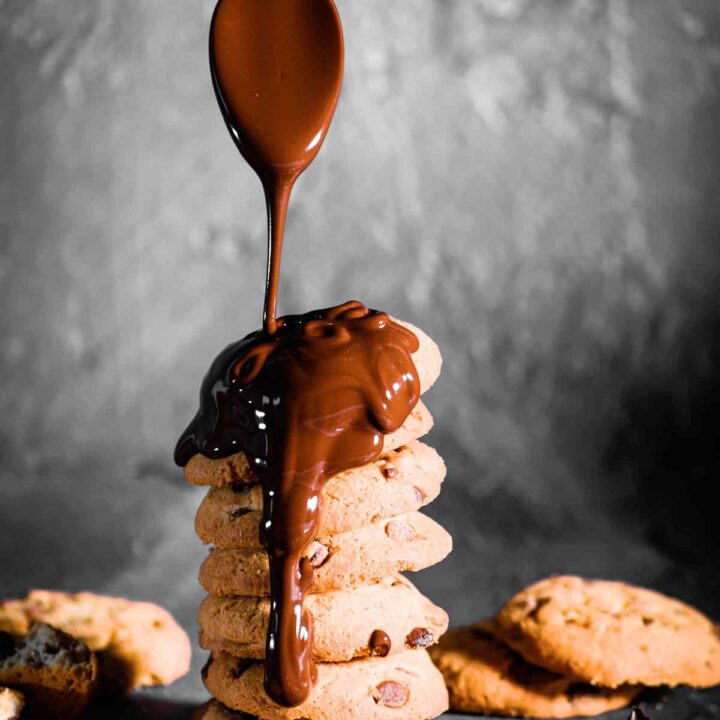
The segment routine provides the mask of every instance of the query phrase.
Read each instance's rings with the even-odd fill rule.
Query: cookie
[[[436,499],[445,475],[445,465],[435,450],[420,442],[413,442],[401,448],[384,452],[377,461],[339,474],[330,479],[324,489],[319,536],[344,532],[369,524],[380,519],[414,511]],[[263,502],[261,485],[254,484],[211,489],[199,508],[195,523],[196,532],[203,541],[222,548],[235,548],[262,547],[259,536]]]
[[[316,541],[310,544],[305,554],[315,568],[311,592],[319,593],[365,584],[370,584],[403,571],[417,571],[438,563],[452,550],[452,539],[442,527],[429,517],[416,512],[377,522],[346,533],[327,536],[322,543]],[[269,591],[269,574],[267,553],[260,549],[238,550],[212,549],[200,569],[200,583],[210,595],[266,596]]]
[[[611,690],[580,683],[530,664],[494,637],[490,621],[476,626],[452,630],[441,638],[438,644],[430,649],[431,658],[442,673],[449,691],[451,709],[456,711],[515,717],[555,718],[584,717],[593,716],[627,706],[639,692],[639,688],[627,687]]]
[[[656,592],[618,582],[587,580],[578,577],[562,576],[543,580],[523,590],[508,601],[497,616],[496,632],[500,638],[532,663],[578,680],[606,687],[616,687],[627,684],[709,687],[720,683],[720,634],[716,625],[700,612],[681,602]]]
[[[90,649],[98,653],[102,677],[120,691],[128,691],[138,687],[169,684],[188,672],[191,652],[189,639],[184,631],[167,611],[154,604],[87,593],[72,594],[39,590],[34,590],[25,599],[0,602],[0,625],[13,625],[15,634],[24,634],[32,622],[43,622],[64,631],[86,643]]]
[[[244,453],[240,452],[225,458],[213,459],[197,454],[190,459],[183,469],[185,480],[191,485],[210,486],[218,488],[258,483],[257,477],[252,471]],[[394,432],[384,436],[384,450],[388,451],[400,448],[427,434],[433,426],[433,419],[427,407],[420,400],[401,428]]]
[[[431,602],[403,577],[394,577],[373,585],[360,586],[352,589],[309,595],[305,605],[314,617],[314,657],[317,661],[334,662],[347,661],[357,657],[382,656],[408,649],[430,646],[446,631],[448,622],[447,614]],[[265,598],[239,597],[220,597],[211,595],[204,600],[199,609],[200,645],[204,648],[216,652],[222,651],[238,657],[261,659],[264,655],[269,613],[269,600]]]
[[[26,698],[22,718],[44,720],[70,720],[80,714],[92,698],[98,678],[98,664],[95,656],[84,643],[63,632],[41,623],[32,626],[24,637],[16,638],[6,632],[0,633],[0,685],[19,691]]]
[[[0,687],[0,720],[16,720],[19,718],[25,703],[23,694],[18,691],[7,688]]]
[[[402,718],[402,720],[427,720],[440,715],[448,709],[447,691],[441,675],[433,665],[426,650],[410,650],[387,657],[363,659],[345,663],[318,663],[318,682],[311,695],[302,705],[292,708],[280,707],[268,698],[263,689],[263,669],[261,663],[240,660],[224,653],[212,656],[203,672],[203,680],[209,692],[226,707],[258,716],[266,720],[386,720]]]
[[[432,387],[438,378],[440,374],[442,366],[442,357],[438,346],[424,331],[409,323],[395,319],[395,321],[402,325],[415,334],[419,342],[419,350],[411,355],[418,374],[422,394]]]

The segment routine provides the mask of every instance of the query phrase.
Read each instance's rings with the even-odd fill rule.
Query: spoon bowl
[[[319,150],[329,128],[339,96],[343,73],[344,49],[342,25],[333,0],[219,0],[214,13],[210,33],[210,56],[213,84],[225,121],[241,153],[261,177],[269,172],[298,175],[309,165]]]

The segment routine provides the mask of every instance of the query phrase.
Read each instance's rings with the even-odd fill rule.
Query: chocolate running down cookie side
[[[279,319],[277,332],[272,338],[259,331],[226,349],[213,364],[202,386],[199,412],[178,443],[175,458],[183,466],[198,452],[208,457],[223,457],[243,450],[263,487],[263,517],[260,534],[270,561],[271,610],[266,649],[267,694],[282,704],[294,706],[308,697],[314,678],[311,617],[303,610],[303,599],[312,584],[313,566],[302,554],[318,532],[323,484],[336,473],[374,461],[383,451],[383,434],[398,430],[419,400],[420,387],[411,354],[419,348],[416,336],[383,313],[372,311],[355,301],[335,308]]]

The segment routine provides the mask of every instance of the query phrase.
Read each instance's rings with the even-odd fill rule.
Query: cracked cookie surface
[[[617,687],[627,684],[709,687],[720,683],[720,635],[716,624],[697,610],[682,602],[653,591],[618,582],[591,580],[570,576],[560,576],[543,580],[519,592],[505,604],[496,617],[496,632],[499,638],[530,662],[560,674],[585,682],[606,687]]]
[[[530,664],[494,637],[492,621],[487,621],[474,626],[452,630],[441,638],[438,644],[429,650],[431,657],[442,673],[449,691],[451,710],[466,712],[518,717],[563,718],[593,716],[627,706],[638,693],[639,688],[625,687],[613,690],[595,687],[577,682]]]

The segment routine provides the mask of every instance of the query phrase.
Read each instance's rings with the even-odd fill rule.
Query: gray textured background
[[[417,582],[461,624],[491,612],[513,589],[546,573],[569,571],[628,579],[672,592],[720,616],[720,525],[711,493],[719,468],[720,288],[720,7],[715,0],[338,0],[346,31],[347,71],[341,103],[325,148],[296,188],[288,229],[280,310],[293,313],[355,297],[425,327],[442,345],[446,372],[428,399],[438,422],[430,440],[448,460],[449,476],[442,496],[430,510],[456,537],[456,551],[444,564],[424,572]],[[201,596],[195,574],[204,554],[191,526],[201,493],[184,486],[171,458],[174,441],[194,411],[199,382],[211,359],[225,344],[259,325],[264,257],[264,209],[259,183],[234,150],[212,95],[205,52],[211,0],[0,0],[0,594],[18,594],[33,586],[92,589],[163,601],[194,631],[194,609]],[[657,717],[719,718],[719,695],[678,693]],[[204,696],[196,673],[168,694],[189,701]]]

